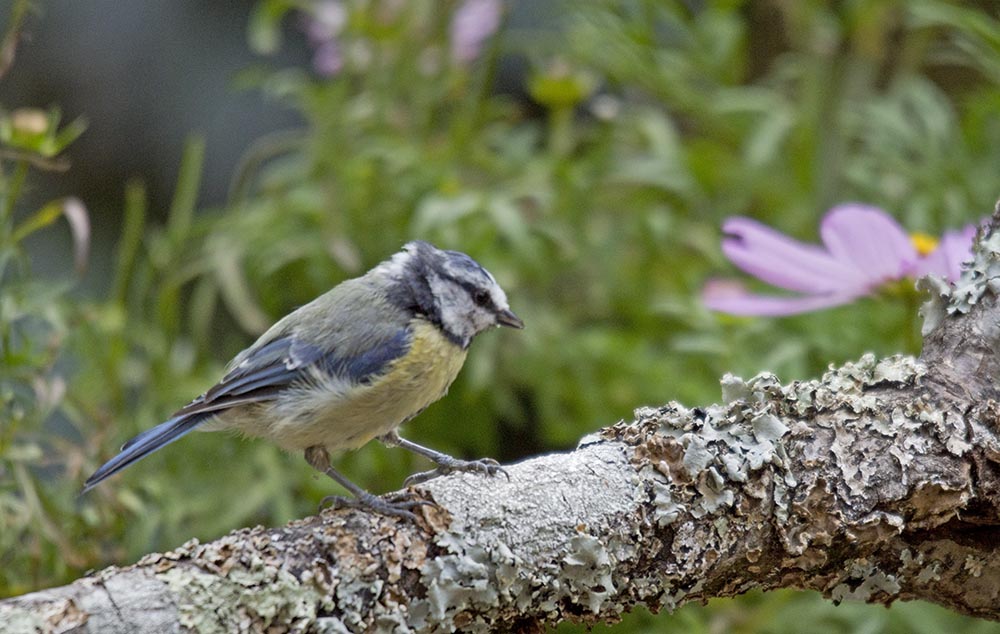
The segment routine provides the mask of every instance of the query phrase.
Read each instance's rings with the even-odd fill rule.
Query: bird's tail
[[[87,480],[81,493],[85,493],[102,481],[183,436],[211,417],[211,413],[176,416],[142,433],[128,441],[122,447],[120,453],[96,470]]]

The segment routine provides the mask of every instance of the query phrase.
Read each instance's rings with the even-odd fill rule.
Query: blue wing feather
[[[141,434],[128,442],[120,453],[103,465],[86,480],[82,493],[86,492],[108,477],[129,466],[149,454],[167,445],[185,435],[200,423],[212,415],[204,414],[200,416],[189,416],[171,419]]]
[[[323,358],[323,369],[330,374],[347,378],[353,382],[360,383],[369,383],[377,376],[382,374],[391,362],[405,355],[410,346],[412,333],[408,328],[401,328],[390,338],[360,354],[347,358],[328,355]]]
[[[291,335],[280,337],[248,353],[219,383],[178,411],[167,421],[138,435],[124,444],[120,453],[98,469],[85,483],[84,492],[126,467],[180,438],[224,410],[241,405],[270,401],[290,385],[309,379],[316,370],[340,377],[354,383],[368,383],[384,372],[392,361],[406,354],[410,346],[411,332],[405,326],[364,352],[347,357],[338,356],[335,351],[324,351]]]

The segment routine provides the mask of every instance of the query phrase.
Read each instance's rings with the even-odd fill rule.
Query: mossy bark
[[[422,507],[418,524],[354,511],[330,511],[277,528],[243,528],[209,544],[189,543],[172,552],[149,555],[130,567],[106,569],[71,585],[0,601],[0,630],[7,632],[258,632],[354,632],[536,631],[559,621],[609,622],[637,604],[670,609],[689,601],[741,594],[752,588],[811,588],[836,601],[855,599],[878,603],[921,598],[969,615],[1000,621],[1000,451],[998,387],[1000,340],[1000,233],[986,234],[977,247],[976,258],[957,288],[929,282],[934,297],[925,307],[925,349],[920,357],[863,358],[827,372],[821,379],[782,384],[772,375],[722,379],[722,403],[694,409],[675,404],[637,410],[634,422],[622,422],[583,439],[576,451],[543,456],[505,467],[511,478],[459,474],[430,481],[416,491],[438,505]]]

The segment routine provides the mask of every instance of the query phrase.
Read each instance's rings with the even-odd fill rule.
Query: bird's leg
[[[352,508],[365,509],[385,515],[399,517],[415,521],[418,517],[410,510],[419,506],[433,504],[425,500],[413,499],[404,499],[397,501],[389,502],[366,491],[341,474],[332,467],[328,451],[323,446],[311,446],[305,450],[305,459],[315,469],[327,475],[350,492],[354,498],[339,496],[328,496],[323,498],[320,508],[327,504],[334,508]]]
[[[489,458],[469,461],[458,459],[443,453],[402,438],[393,430],[379,437],[380,442],[387,446],[404,448],[427,458],[438,465],[436,469],[411,475],[404,481],[404,485],[408,486],[421,483],[438,476],[456,472],[477,472],[492,476],[501,473],[509,479],[509,475],[496,460]]]

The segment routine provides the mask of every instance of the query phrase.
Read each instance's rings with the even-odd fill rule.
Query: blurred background
[[[226,362],[272,322],[345,278],[357,276],[415,237],[468,252],[495,273],[528,328],[480,336],[452,392],[407,426],[408,437],[455,455],[513,460],[572,447],[582,435],[630,416],[635,407],[677,400],[690,406],[716,402],[721,375],[773,371],[784,381],[809,378],[864,353],[919,353],[918,296],[908,282],[890,286],[846,306],[784,318],[741,317],[709,312],[700,299],[711,277],[743,278],[721,253],[721,224],[732,215],[750,216],[800,240],[816,242],[821,216],[836,203],[859,201],[882,208],[908,232],[932,237],[982,219],[1000,196],[1000,9],[992,1],[556,0],[362,0],[121,3],[108,0],[0,0],[4,38],[0,46],[0,597],[68,582],[86,571],[257,523],[273,526],[310,514],[333,485],[301,460],[266,444],[215,434],[189,436],[80,498],[81,482],[128,438],[162,420],[218,379]],[[836,606],[813,593],[782,591],[686,606],[669,616],[636,611],[610,630],[640,632],[1000,632],[997,625],[961,618],[926,603]],[[340,469],[372,492],[395,491],[407,474],[429,466],[407,452],[371,446],[339,458]]]

